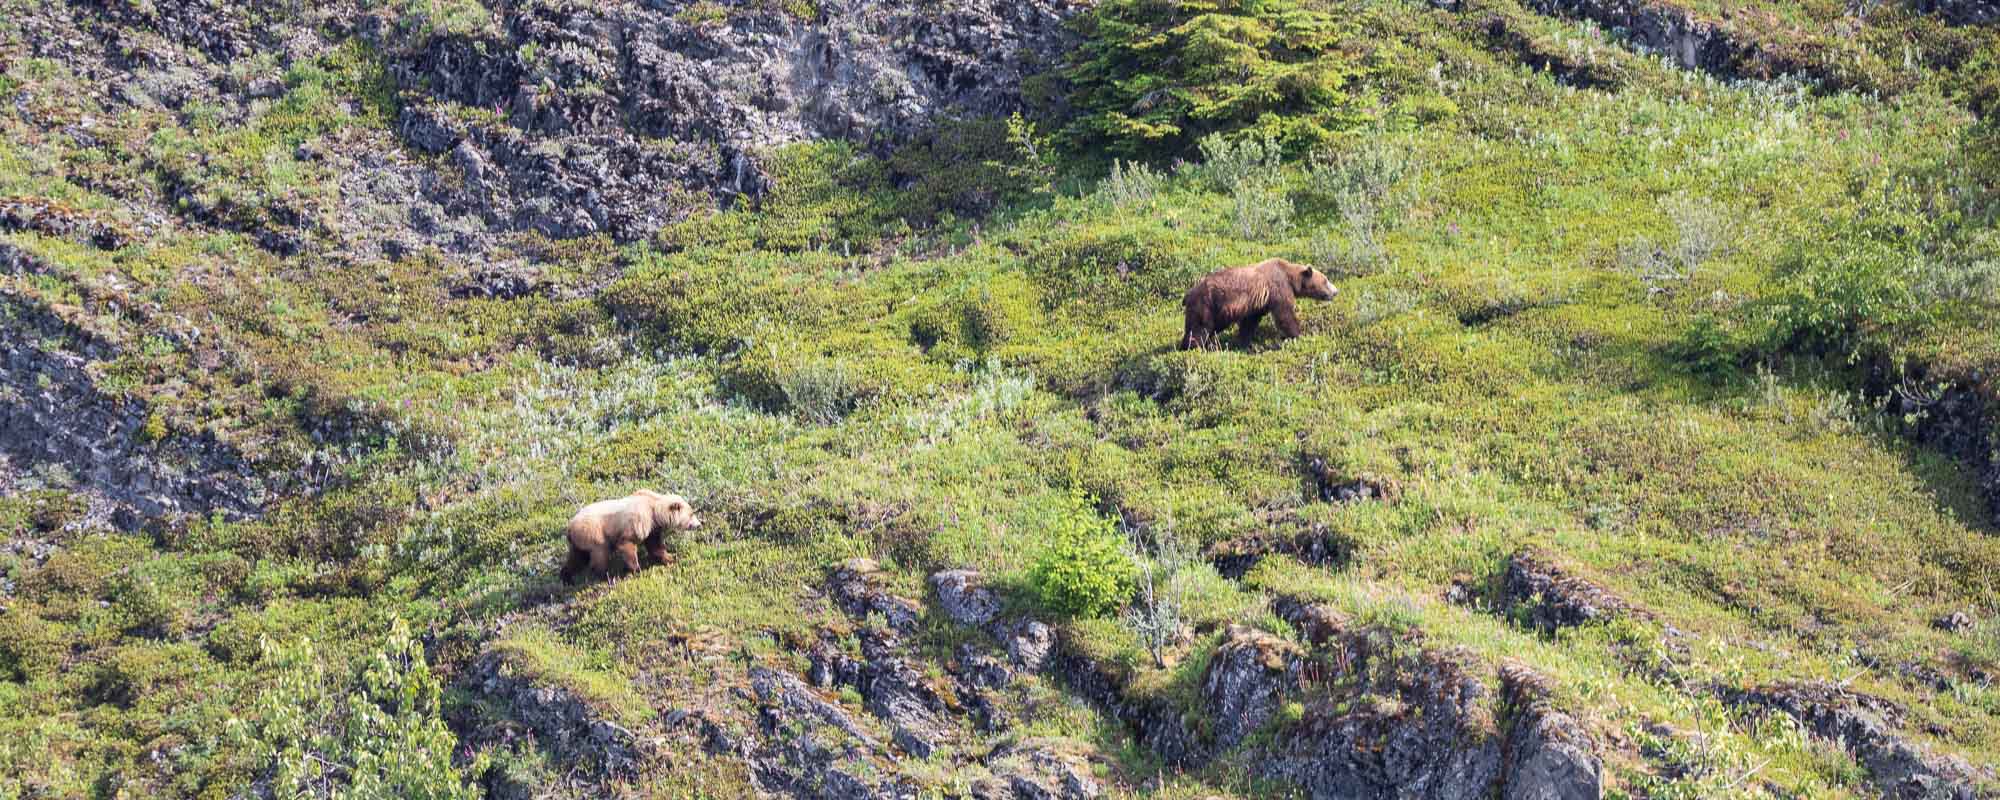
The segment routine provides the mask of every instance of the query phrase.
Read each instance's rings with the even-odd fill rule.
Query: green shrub
[[[1913,262],[1909,254],[1894,244],[1863,235],[1848,234],[1825,240],[1794,244],[1778,266],[1783,290],[1774,308],[1771,347],[1776,350],[1799,350],[1852,357],[1857,356],[1867,335],[1908,320],[1916,310],[1910,285]]]
[[[384,645],[367,664],[354,691],[342,697],[336,688],[346,681],[332,681],[309,639],[285,647],[264,641],[264,667],[271,671],[270,682],[246,717],[230,719],[231,736],[257,759],[269,776],[275,796],[297,798],[472,800],[482,795],[477,785],[466,782],[451,760],[458,741],[440,716],[441,683],[428,667],[422,647],[400,619],[394,622]],[[479,774],[485,767],[483,758],[466,769],[467,774]]]
[[[1713,380],[1727,379],[1738,374],[1746,354],[1745,349],[1733,333],[1714,317],[1703,317],[1688,326],[1679,339],[1668,347],[1667,355],[1684,368],[1697,375]]]
[[[1154,198],[1165,184],[1166,177],[1142,163],[1131,163],[1114,160],[1111,172],[1099,186],[1099,192],[1115,207],[1124,207],[1145,202]]]
[[[861,393],[845,361],[830,359],[820,359],[797,365],[783,371],[779,377],[786,403],[804,422],[825,425],[839,423],[861,403]]]
[[[1049,542],[1030,568],[1030,582],[1045,608],[1065,616],[1089,618],[1109,614],[1124,604],[1134,592],[1136,567],[1126,551],[1125,542],[1113,522],[1097,513],[1088,497],[1079,489],[1073,491],[1049,536]]]
[[[1065,74],[1074,88],[1071,103],[1078,113],[1062,134],[1079,151],[1101,147],[1114,156],[1153,158],[1185,154],[1207,134],[1253,129],[1287,147],[1304,147],[1323,141],[1362,118],[1347,90],[1350,83],[1363,74],[1360,59],[1339,47],[1346,30],[1343,17],[1311,8],[1300,0],[1106,0],[1078,19],[1084,38],[1077,61]]]
[[[1198,144],[1201,160],[1199,175],[1212,191],[1230,192],[1239,185],[1275,177],[1283,156],[1282,149],[1276,141],[1268,136],[1251,134],[1232,137],[1218,133],[1201,138]]]
[[[989,213],[1005,201],[1019,197],[1034,185],[1034,173],[1017,168],[1016,162],[1025,159],[1018,139],[1010,138],[1009,122],[1001,119],[947,120],[916,140],[898,148],[886,159],[890,179],[896,187],[896,212],[910,220],[930,221],[947,212],[975,216]]]

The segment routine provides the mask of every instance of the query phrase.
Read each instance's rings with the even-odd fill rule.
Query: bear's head
[[[1338,292],[1337,288],[1332,286],[1327,275],[1308,264],[1296,264],[1297,269],[1294,274],[1294,293],[1299,296],[1320,300],[1332,300]]]
[[[692,530],[701,527],[702,523],[686,499],[676,494],[664,494],[642,489],[635,493],[639,496],[645,498],[653,514],[655,527],[669,527],[679,530]]]

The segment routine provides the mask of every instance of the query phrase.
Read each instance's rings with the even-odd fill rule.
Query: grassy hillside
[[[0,264],[0,318],[51,321],[43,351],[106,344],[89,371],[100,392],[143,410],[148,442],[216,441],[277,482],[259,515],[170,519],[123,531],[98,522],[70,490],[86,477],[26,468],[0,500],[0,797],[238,796],[250,792],[417,796],[419,786],[522,796],[742,796],[765,779],[715,738],[757,738],[760,669],[804,676],[818,645],[866,652],[901,622],[844,611],[828,574],[852,558],[872,559],[882,591],[926,605],[895,641],[933,684],[995,639],[946,619],[926,578],[940,569],[980,570],[1014,612],[1053,622],[1065,650],[1108,675],[1129,707],[1161,707],[1210,742],[1230,721],[1203,701],[1203,680],[1235,624],[1267,632],[1312,662],[1328,651],[1279,608],[1288,600],[1326,604],[1388,643],[1390,671],[1449,657],[1499,694],[1501,665],[1527,665],[1594,741],[1608,797],[1871,797],[1883,792],[1863,758],[1790,717],[1735,699],[1759,688],[1822,680],[1880,702],[1893,735],[1987,772],[2000,755],[2000,542],[1986,460],[2000,416],[2000,234],[1994,233],[1996,137],[1982,122],[1995,34],[1884,6],[1861,18],[1815,3],[1760,2],[1730,23],[1768,51],[1838,45],[1860,76],[1731,81],[1635,51],[1614,32],[1501,0],[1460,7],[1313,1],[1223,9],[1284,33],[1183,41],[1191,66],[1164,78],[1118,17],[1148,6],[1108,1],[1084,20],[1070,115],[978,122],[889,155],[834,141],[765,152],[770,192],[627,242],[510,233],[486,253],[356,257],[343,243],[345,186],[313,150],[375,147],[452,167],[397,143],[393,53],[357,38],[282,70],[274,96],[213,114],[121,102],[60,58],[0,48]],[[922,793],[964,797],[1026,745],[1075,754],[1111,796],[1283,796],[1300,790],[1258,766],[1319,714],[1396,705],[1396,676],[1308,685],[1250,739],[1185,765],[1065,674],[1022,672],[996,699],[1012,723],[994,732],[954,715],[932,754],[852,757]],[[1337,301],[1303,304],[1304,337],[1179,353],[1180,293],[1203,272],[1276,255],[1319,265],[1336,276]],[[560,526],[580,504],[645,487],[685,494],[708,520],[666,564],[619,581],[562,586]],[[1168,635],[1148,646],[1144,596],[1104,615],[1063,617],[1032,576],[1055,530],[1110,531],[1177,606]],[[637,755],[621,770],[595,744],[551,741],[491,676],[563,691]],[[1524,555],[1616,601],[1587,624],[1549,624],[1506,577]],[[858,690],[821,692],[884,743],[895,738]],[[463,292],[496,263],[532,276],[521,293]],[[1181,91],[1151,116],[1131,114],[1135,75]],[[0,42],[33,41],[0,20]]]

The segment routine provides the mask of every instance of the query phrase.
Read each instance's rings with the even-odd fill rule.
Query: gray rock
[[[996,618],[1003,606],[998,595],[985,585],[983,576],[975,571],[962,569],[937,572],[929,580],[939,597],[940,605],[949,618],[961,625],[983,627]]]
[[[481,655],[460,679],[458,683],[533,732],[538,743],[558,760],[586,768],[598,778],[610,780],[626,779],[636,775],[644,752],[632,732],[600,716],[587,702],[564,688],[540,684],[519,674],[501,653],[491,652]]]
[[[1570,575],[1545,554],[1530,549],[1517,552],[1509,561],[1502,579],[1501,600],[1504,607],[1525,617],[1529,625],[1545,632],[1607,619],[1620,614],[1633,613],[1634,609],[1622,599],[1590,581]]]
[[[1993,0],[1912,0],[1912,8],[1921,13],[1936,15],[1955,25],[1987,25],[2000,24],[2000,3]]]
[[[260,512],[266,488],[247,461],[233,449],[206,434],[151,439],[147,431],[150,413],[144,406],[101,392],[90,372],[91,365],[115,357],[115,348],[65,323],[52,312],[0,294],[0,450],[19,474],[57,474],[65,485],[50,485],[99,498],[107,522],[121,528],[136,528],[147,520],[219,513],[230,519],[245,519]],[[30,262],[35,259],[11,245],[0,242],[0,261]]]
[[[1011,663],[1021,669],[1030,672],[1041,672],[1048,663],[1056,643],[1055,631],[1043,623],[1033,620],[1018,620],[1011,623],[1002,624],[999,637],[1005,645]]]
[[[1939,618],[1933,622],[1934,626],[1941,630],[1952,633],[1963,633],[1973,630],[1977,624],[1971,615],[1963,611],[1956,611]]]
[[[1502,667],[1503,696],[1512,713],[1505,749],[1503,800],[1596,800],[1602,796],[1601,767],[1593,740],[1579,723],[1547,702],[1546,679],[1524,665],[1515,663]]]
[[[1886,701],[1826,683],[1814,682],[1785,684],[1725,692],[1725,699],[1734,704],[1784,713],[1802,722],[1814,735],[1839,745],[1867,769],[1874,784],[1885,796],[1902,800],[1975,800],[1981,797],[1978,785],[1995,780],[1991,767],[1977,768],[1960,757],[1934,755],[1895,733],[1902,715],[1900,709]]]
[[[880,587],[880,566],[869,558],[855,558],[846,562],[831,573],[828,584],[829,593],[836,604],[851,617],[864,618],[871,613],[880,614],[892,630],[902,633],[908,633],[915,630],[922,612],[922,604],[890,593]]]
[[[1267,724],[1276,714],[1286,694],[1298,687],[1300,655],[1297,647],[1282,639],[1248,627],[1232,625],[1226,632],[1224,640],[1212,657],[1203,680],[1203,694],[1214,725],[1215,744],[1219,751],[1233,748]]]
[[[995,754],[991,761],[995,775],[1003,780],[1012,797],[1018,800],[1093,800],[1101,795],[1102,790],[1081,758],[1059,752],[1049,743],[1032,740],[1021,745],[1005,749]]]

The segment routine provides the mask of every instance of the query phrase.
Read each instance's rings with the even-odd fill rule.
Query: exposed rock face
[[[513,721],[532,731],[538,742],[556,758],[586,768],[599,779],[623,779],[636,774],[643,753],[632,732],[600,716],[589,704],[564,688],[542,685],[516,674],[502,653],[490,652],[477,659],[459,680],[459,684],[492,701],[493,707],[504,709]]]
[[[1333,608],[1287,598],[1279,601],[1275,610],[1303,634],[1315,649],[1302,669],[1310,682],[1346,687],[1346,707],[1323,700],[1307,705],[1302,721],[1284,732],[1258,766],[1268,776],[1290,781],[1314,798],[1484,798],[1504,784],[1508,747],[1518,747],[1496,723],[1487,692],[1461,655],[1448,651],[1394,647],[1388,632],[1361,629]]]
[[[259,511],[264,490],[243,457],[209,437],[171,436],[156,442],[148,431],[148,409],[101,392],[89,367],[116,355],[110,346],[66,324],[51,313],[0,294],[0,453],[6,453],[11,471],[63,473],[81,493],[91,496],[106,521],[123,528],[133,528],[150,519],[187,514],[245,518]],[[0,242],[0,252],[14,248]]]
[[[1220,751],[1233,748],[1271,721],[1278,711],[1285,695],[1298,687],[1301,658],[1297,648],[1290,643],[1264,632],[1241,626],[1231,626],[1211,660],[1203,684],[1204,698],[1215,719],[1215,745]]]
[[[1398,488],[1393,483],[1365,476],[1345,476],[1333,471],[1322,458],[1312,457],[1307,459],[1307,469],[1318,497],[1322,502],[1345,503],[1386,499],[1394,496]]]
[[[973,797],[980,798],[1027,800],[1091,800],[1101,795],[1101,789],[1081,758],[1062,752],[1057,744],[1031,740],[998,751],[987,761],[998,781],[974,788]]]
[[[2000,3],[1992,0],[1913,0],[1911,6],[1917,11],[1938,16],[1953,24],[1962,25],[1981,25],[2000,24]]]
[[[955,623],[972,627],[983,627],[998,616],[1002,606],[999,596],[985,585],[981,574],[970,570],[950,570],[931,575],[930,583],[938,595],[941,607]]]
[[[1503,782],[1501,795],[1504,800],[1596,800],[1602,796],[1601,766],[1595,754],[1595,743],[1575,720],[1547,703],[1547,680],[1524,665],[1512,662],[1501,669],[1503,700],[1511,712],[1503,755]]]
[[[1937,798],[1973,800],[1982,796],[1976,786],[1995,779],[1990,767],[1982,771],[1959,757],[1934,755],[1894,733],[1901,716],[1900,710],[1886,701],[1823,683],[1795,683],[1725,692],[1729,702],[1785,713],[1803,723],[1814,735],[1836,743],[1866,767],[1874,784],[1888,797],[1910,800]]]
[[[720,200],[761,197],[770,180],[758,156],[769,146],[828,138],[892,147],[951,117],[1000,117],[1023,107],[1021,81],[1054,65],[1073,40],[1063,23],[1084,5],[1074,0],[950,0],[919,4],[835,0],[810,4],[810,17],[796,17],[780,3],[696,3],[683,0],[623,0],[605,3],[487,3],[492,21],[461,32],[423,32],[418,16],[387,4],[332,0],[274,14],[215,0],[155,0],[142,4],[56,0],[11,18],[27,56],[52,59],[76,74],[103,111],[179,112],[194,107],[233,125],[287,93],[286,70],[333,53],[357,37],[382,57],[390,81],[404,91],[392,131],[357,125],[314,138],[290,154],[301,168],[339,185],[338,198],[220,197],[206,190],[200,159],[147,162],[148,179],[115,191],[204,224],[239,231],[280,256],[311,252],[360,259],[400,259],[433,248],[449,256],[489,255],[523,231],[561,239],[605,233],[621,241],[637,240]],[[0,209],[0,229],[68,224],[62,216],[19,207]],[[67,118],[28,121],[95,149],[95,134]],[[105,228],[74,233],[116,247],[125,232]]]
[[[914,601],[891,594],[880,586],[881,568],[875,561],[865,558],[856,558],[845,562],[831,573],[828,584],[828,591],[835,603],[849,615],[859,618],[874,613],[881,614],[892,629],[906,633],[914,629],[923,607]]]
[[[894,779],[881,777],[875,763],[882,748],[839,706],[822,699],[812,688],[790,673],[758,667],[751,670],[752,691],[759,706],[758,737],[740,747],[760,791],[800,798],[840,798],[844,800],[901,797],[910,793],[909,787],[899,787]]]
[[[1973,375],[1962,379],[1942,381],[1935,385],[1916,380],[1901,383],[1888,391],[1892,413],[1917,422],[1908,432],[1917,440],[1962,461],[1971,468],[1988,501],[1988,511],[2000,522],[2000,399],[1984,385],[1983,376]]]
[[[565,238],[604,231],[622,240],[638,238],[685,213],[689,201],[665,190],[679,188],[728,196],[762,194],[767,180],[753,153],[771,145],[821,139],[896,143],[950,115],[996,116],[1021,108],[1021,80],[1052,65],[1070,41],[1062,23],[1081,6],[1068,0],[952,0],[933,6],[842,1],[820,3],[812,18],[800,19],[772,4],[728,8],[717,20],[691,2],[651,0],[643,3],[510,7],[487,38],[439,37],[424,44],[396,67],[398,83],[436,101],[409,105],[399,126],[406,141],[423,152],[451,153],[490,225]]]
[[[1317,523],[1308,525],[1281,525],[1274,530],[1214,544],[1205,555],[1223,576],[1239,580],[1266,557],[1273,554],[1289,555],[1307,564],[1337,568],[1346,564],[1353,554],[1353,543],[1349,538]]]
[[[1213,755],[1212,749],[1187,725],[1180,710],[1167,702],[1127,696],[1123,677],[1111,666],[1095,662],[1068,637],[1059,636],[1048,667],[1071,688],[1132,728],[1138,743],[1150,749],[1168,765],[1178,768],[1194,767],[1206,763]]]
[[[1472,799],[1487,797],[1501,778],[1501,738],[1490,726],[1486,692],[1478,680],[1452,662],[1439,660],[1413,672],[1380,702],[1360,702],[1345,712],[1324,704],[1307,707],[1304,718],[1261,764],[1266,775],[1292,781],[1314,798],[1394,798],[1411,797]]]
[[[1799,73],[1830,84],[1830,88],[1844,88],[1843,76],[1834,71],[1799,62],[1789,56],[1773,52],[1737,35],[1725,25],[1702,17],[1682,7],[1654,0],[1532,0],[1528,5],[1540,13],[1574,19],[1590,20],[1609,30],[1622,31],[1627,40],[1638,49],[1667,56],[1684,69],[1698,69],[1726,79],[1750,78],[1765,79]]]
[[[1525,618],[1530,626],[1546,632],[1606,619],[1633,611],[1625,601],[1592,582],[1568,574],[1544,553],[1529,549],[1517,553],[1510,559],[1502,577],[1501,596],[1502,606]]]

